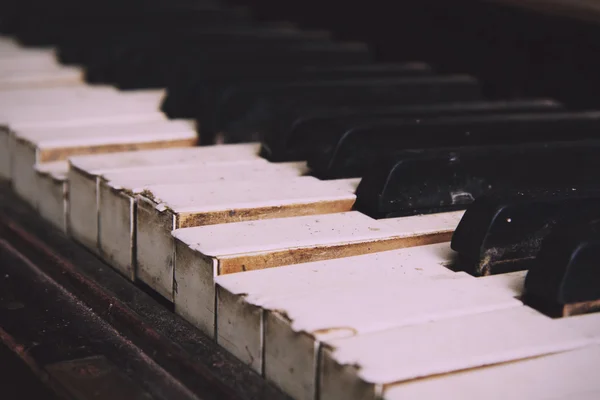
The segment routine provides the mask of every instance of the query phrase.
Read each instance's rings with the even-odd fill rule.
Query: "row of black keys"
[[[600,190],[573,187],[561,190],[524,190],[485,195],[475,200],[467,209],[453,236],[451,246],[459,255],[458,269],[477,275],[495,274],[528,269],[525,285],[526,302],[553,316],[582,313],[600,310]]]
[[[209,1],[174,3],[147,3],[142,13],[136,1],[119,5],[112,2],[86,12],[68,1],[63,9],[54,3],[41,20],[30,9],[25,12],[15,6],[11,24],[2,25],[30,44],[56,44],[62,61],[85,65],[89,81],[114,84],[122,88],[168,87],[168,94],[161,108],[171,117],[197,118],[203,137],[223,133],[229,142],[261,139],[263,156],[273,161],[307,160],[313,174],[322,178],[363,177],[357,192],[357,209],[378,218],[469,208],[453,238],[453,247],[461,255],[463,268],[478,275],[530,268],[529,292],[562,303],[599,298],[593,265],[599,247],[595,223],[599,197],[596,192],[600,159],[600,112],[569,113],[553,100],[484,102],[477,80],[467,76],[438,76],[426,64],[374,64],[365,45],[338,43],[322,32],[306,32],[283,24],[259,25],[244,10],[227,8]],[[558,240],[566,236],[575,231],[578,239]],[[536,259],[545,267],[536,270]],[[578,221],[577,229],[567,222]],[[576,252],[585,247],[584,257]]]

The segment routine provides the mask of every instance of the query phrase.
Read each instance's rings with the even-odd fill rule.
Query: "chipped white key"
[[[11,177],[15,191],[31,204],[36,197],[35,174],[33,164],[64,160],[73,155],[114,152],[127,150],[193,146],[197,140],[197,135],[189,122],[185,121],[173,121],[151,120],[146,122],[134,123],[117,123],[87,126],[24,130],[14,134],[14,142],[12,148],[12,156]]]
[[[307,172],[306,162],[269,163],[264,159],[256,159],[235,161],[231,163],[212,163],[196,165],[150,167],[120,170],[103,174],[100,178],[99,191],[99,210],[98,243],[100,256],[112,266],[131,279],[135,279],[135,239],[137,207],[136,195],[154,185],[163,185],[192,184],[216,182],[221,184],[240,181],[259,181],[279,179],[303,175]]]
[[[215,291],[214,280],[216,276],[239,272],[345,257],[407,247],[448,241],[463,213],[458,212],[411,217],[406,217],[405,227],[398,227],[394,220],[375,220],[359,212],[351,212],[244,222],[180,229],[173,232],[176,242],[175,283],[174,300],[176,312],[211,336],[214,332]]]
[[[522,287],[525,273],[521,272],[502,277],[475,278],[465,273],[455,273],[456,279],[439,279],[428,281],[416,281],[402,286],[402,278],[392,279],[371,279],[360,285],[337,289],[321,291],[310,295],[277,298],[262,305],[266,312],[264,324],[264,376],[293,397],[299,399],[309,399],[314,397],[318,358],[317,353],[320,343],[405,326],[425,324],[430,321],[454,319],[460,316],[508,308],[522,307],[522,302],[515,298],[514,285]]]
[[[324,400],[341,398],[350,399],[377,399],[383,386],[398,384],[425,377],[534,357],[570,350],[591,344],[592,340],[589,336],[555,320],[528,307],[523,306],[505,310],[482,313],[401,328],[397,328],[370,334],[329,341],[323,350],[320,384],[320,398]]]
[[[373,279],[380,280],[384,279],[400,280],[409,284],[415,280],[451,276],[461,277],[465,274],[457,274],[446,267],[453,263],[454,253],[450,248],[449,242],[441,243],[330,260],[320,261],[219,276],[215,280],[217,285],[216,328],[216,340],[223,347],[258,372],[262,374],[262,352],[263,314],[262,305],[277,298],[306,295],[320,291],[358,285]]]
[[[184,185],[149,186],[138,198],[137,229],[137,277],[169,300],[173,300],[173,266],[174,240],[170,232],[176,229],[253,220],[263,220],[293,216],[335,213],[349,211],[355,202],[355,191],[360,179],[352,179],[324,181],[308,176],[280,179]]]
[[[65,160],[56,162],[37,164],[35,167],[36,172],[37,198],[35,202],[35,206],[42,217],[66,233],[66,215],[67,207],[66,198],[68,187],[67,180],[68,164]]]
[[[222,162],[222,163],[258,159],[259,144],[255,143],[230,145],[164,149],[156,150],[132,151],[99,155],[77,156],[70,158],[68,204],[69,202],[68,223],[71,234],[78,240],[92,250],[97,251],[98,247],[98,188],[102,174],[126,168],[137,169],[148,167],[179,165],[192,165]]]
[[[600,346],[594,345],[556,354],[459,372],[451,374],[431,377],[386,387],[383,399],[388,400],[421,399],[470,400],[508,400],[595,400],[600,398],[600,382],[597,378],[597,372],[600,367]]]

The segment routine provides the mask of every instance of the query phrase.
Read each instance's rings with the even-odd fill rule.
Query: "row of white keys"
[[[101,113],[104,108],[112,113],[122,113],[134,111],[157,112],[161,99],[164,95],[164,90],[138,90],[130,92],[121,92],[112,87],[103,85],[101,86],[85,86],[46,88],[31,88],[15,90],[6,90],[0,91],[0,103],[2,107],[1,115],[5,118],[18,119],[12,122],[30,126],[37,123],[36,119],[45,119],[48,124],[52,122],[48,115],[70,115],[71,121],[65,121],[63,117],[57,122],[62,126],[72,121],[76,121],[81,118],[91,118],[90,111],[96,109]],[[79,110],[82,115],[72,113]],[[124,112],[119,110],[125,106]],[[46,123],[43,127],[49,126]],[[40,125],[45,121],[41,121]]]
[[[393,387],[401,387],[404,383],[419,379],[498,364],[567,351],[597,343],[600,338],[600,314],[590,314],[571,318],[553,319],[527,306],[522,306],[499,311],[482,313],[456,318],[389,330],[351,338],[330,341],[321,356],[320,385],[320,398],[324,400],[341,398],[354,399],[378,399]],[[540,398],[534,395],[531,399]]]
[[[523,273],[478,279],[464,273],[455,273],[442,266],[452,264],[453,255],[447,242],[436,246],[421,246],[391,252],[378,263],[366,256],[340,259],[334,280],[320,282],[312,291],[295,283],[300,279],[296,271],[284,274],[269,270],[256,272],[253,280],[246,280],[244,274],[218,277],[219,291],[217,314],[217,334],[219,343],[247,362],[242,350],[253,356],[261,355],[258,365],[266,377],[297,399],[311,399],[315,396],[318,367],[318,352],[320,344],[334,339],[355,336],[399,326],[415,324],[473,313],[520,306],[521,302],[514,298],[514,287],[522,283]],[[372,271],[361,280],[345,278],[365,262]],[[243,311],[260,311],[262,323],[258,324],[245,316]],[[234,330],[246,333],[251,337],[261,337],[261,342],[249,342],[240,337]],[[276,289],[254,285],[257,278],[272,282]],[[312,265],[318,272],[332,266],[325,262]],[[419,267],[428,274],[405,273]],[[395,268],[400,262],[403,268]]]
[[[64,67],[57,61],[55,51],[51,49],[31,48],[29,49],[25,48],[13,50],[10,46],[6,51],[0,53],[0,73],[13,70],[45,70],[60,69]]]
[[[69,185],[69,194],[68,198],[69,210],[68,222],[71,235],[77,240],[93,251],[99,252],[99,228],[98,224],[100,205],[100,188],[104,175],[129,173],[136,174],[143,169],[150,171],[172,166],[179,167],[195,167],[206,166],[214,163],[227,164],[261,160],[258,154],[259,144],[242,144],[227,146],[191,147],[185,148],[178,147],[167,149],[123,152],[107,154],[70,157],[68,177]],[[134,192],[137,187],[125,188],[121,187],[120,191],[128,190]],[[156,174],[156,178],[165,177],[161,174]],[[131,221],[133,216],[126,218]],[[132,226],[130,221],[126,226]],[[127,245],[131,244],[128,239]]]
[[[22,144],[34,150],[36,154],[35,162],[44,162],[57,161],[58,152],[56,147],[60,143],[47,143],[49,150],[40,149],[37,142],[64,137],[73,139],[82,136],[100,136],[110,130],[114,130],[119,124],[142,123],[148,121],[167,121],[162,113],[158,112],[158,105],[163,91],[144,91],[136,94],[122,95],[115,91],[102,88],[95,90],[80,90],[80,88],[62,88],[60,89],[31,90],[0,92],[0,104],[10,103],[12,106],[3,106],[0,112],[0,122],[3,126],[0,133],[0,177],[11,179],[13,159],[17,140],[21,140]],[[188,143],[193,136],[193,128],[188,130]],[[85,130],[98,126],[87,135]],[[38,96],[45,97],[45,101],[37,100]],[[74,147],[85,148],[85,144]],[[102,126],[107,126],[103,133]]]
[[[174,229],[220,223],[235,223],[239,221],[342,212],[350,210],[355,200],[355,192],[359,179],[320,181],[312,177],[292,177],[306,173],[305,163],[291,163],[288,168],[282,168],[282,164],[271,164],[258,156],[258,144],[214,146],[193,150],[121,153],[71,158],[69,176],[69,214],[71,233],[78,241],[93,249],[125,275],[131,278],[137,277],[168,299],[174,301],[173,258],[175,246],[170,232]],[[419,224],[423,225],[426,220],[435,222],[417,235],[431,235],[433,241],[447,240],[458,220],[459,212],[448,219],[428,216]],[[390,239],[381,241],[371,250],[393,248],[398,238],[389,232],[378,233],[379,227],[362,227],[372,239],[376,242],[381,236]],[[356,217],[350,216],[335,217],[335,222],[346,224],[348,231],[357,218],[363,225],[372,219],[357,213]],[[244,166],[241,173],[230,163],[251,161],[268,164],[254,172]],[[324,254],[328,258],[346,255],[330,243]],[[255,231],[265,244],[278,240],[278,236]],[[346,252],[350,247],[354,253],[372,245],[366,242],[344,246]],[[414,227],[406,225],[398,228],[398,236],[404,235]],[[305,221],[292,219],[285,223],[304,225]],[[403,237],[401,241],[405,245],[414,239],[417,244],[419,239]],[[238,224],[224,232],[224,237],[231,237],[230,229],[238,229]],[[170,172],[164,165],[180,165]],[[278,221],[265,226],[275,225],[275,231],[279,231]],[[399,219],[386,221],[395,224],[401,223]],[[185,164],[195,165],[189,169],[182,169]],[[206,164],[220,163],[208,168]],[[288,259],[281,264],[295,262]],[[326,241],[336,240],[330,236]],[[95,203],[98,212],[92,208]]]
[[[49,71],[14,71],[3,73],[0,77],[0,90],[10,90],[35,87],[40,88],[50,88],[68,86],[78,87],[85,84],[83,72],[80,69],[72,67],[66,67],[62,69]]]
[[[310,176],[298,177],[280,177],[270,180],[267,176],[257,177],[253,180],[233,182],[218,182],[199,184],[151,186],[142,194],[138,196],[137,230],[138,277],[171,301],[173,300],[173,277],[174,269],[172,259],[175,249],[175,242],[171,234],[172,230],[199,226],[202,227],[256,220],[261,223],[277,218],[334,213],[350,211],[354,203],[357,179],[333,181],[322,181]],[[240,242],[239,232],[235,231],[234,241],[228,232],[223,232],[222,241]],[[266,231],[256,231],[256,235],[262,237]],[[216,232],[213,241],[221,234]]]
[[[83,85],[79,86],[72,86],[49,88],[26,88],[11,90],[0,90],[0,106],[4,109],[27,107],[50,106],[58,103],[70,106],[74,103],[95,99],[118,94],[117,89],[111,86],[106,85],[92,86]]]
[[[442,398],[448,400],[503,400],[507,399],[520,400],[595,400],[600,398],[600,382],[597,378],[597,372],[600,367],[600,346],[594,345],[570,351],[519,361],[485,367],[408,382],[400,385],[391,385],[385,389],[384,400],[423,399],[431,399]]]
[[[175,243],[174,301],[175,311],[210,336],[214,336],[215,320],[215,278],[220,275],[339,258],[387,250],[448,241],[463,213],[457,212],[380,220],[376,220],[356,211],[339,213],[234,223],[179,229],[174,231]]]
[[[84,85],[83,72],[80,68],[69,66],[62,66],[56,61],[54,51],[45,49],[24,49],[15,43],[7,41],[0,48],[0,90],[40,87],[80,86]]]
[[[196,143],[197,137],[192,125],[186,121],[168,121],[151,117],[149,121],[130,123],[113,122],[97,125],[75,126],[56,128],[39,128],[14,132],[14,142],[11,152],[12,157],[11,176],[14,190],[22,197],[31,203],[37,198],[36,174],[33,165],[64,160],[73,155],[82,154],[110,152],[131,149],[192,146]]]
[[[9,124],[13,130],[37,127],[45,128],[54,127],[59,127],[96,123],[101,123],[107,119],[115,120],[119,119],[125,121],[135,118],[139,121],[140,115],[155,114],[159,113],[159,103],[164,94],[163,90],[149,91],[143,91],[133,94],[124,94],[102,90],[97,95],[87,100],[81,100],[70,104],[66,102],[60,102],[60,97],[56,97],[56,102],[49,104],[35,104],[28,107],[27,100],[21,105],[17,104],[0,110],[0,122]]]
[[[399,276],[407,280],[413,280],[429,278],[464,277],[447,268],[453,261],[453,253],[446,243],[442,243],[335,259],[298,264],[277,268],[222,275],[215,278],[217,285],[215,337],[218,343],[259,373],[263,373],[263,324],[264,306],[277,298],[303,296],[329,289],[360,285],[374,278],[381,279],[395,279]]]
[[[600,314],[574,319],[553,320],[525,306],[515,298],[521,294],[524,272],[481,278],[475,278],[458,273],[427,278],[406,277],[405,272],[417,268],[439,271],[440,259],[439,246],[427,246],[399,251],[398,260],[405,267],[389,273],[385,264],[371,264],[372,276],[346,279],[345,274],[353,274],[360,257],[337,260],[348,264],[337,264],[338,280],[331,280],[328,275],[312,290],[305,282],[311,266],[317,275],[332,265],[320,264],[291,267],[218,277],[217,340],[239,358],[247,362],[296,399],[312,399],[318,393],[320,399],[373,399],[382,394],[383,389],[416,378],[568,350],[587,345],[600,334]],[[270,283],[277,288],[256,283],[261,281]],[[317,365],[322,342],[321,365]]]
[[[171,265],[173,249],[171,231],[175,228],[174,223],[182,225],[185,216],[177,213],[177,206],[168,202],[175,194],[187,193],[195,191],[202,194],[193,204],[200,205],[215,197],[225,198],[225,202],[238,197],[243,187],[250,185],[257,187],[303,175],[306,171],[305,163],[298,162],[271,164],[260,158],[246,160],[240,159],[229,162],[223,160],[195,165],[164,166],[139,169],[120,169],[100,176],[98,203],[99,216],[98,235],[98,244],[99,254],[109,263],[131,279],[135,279],[135,268],[145,271],[155,269],[165,270],[164,264]],[[143,250],[138,258],[136,237],[150,235],[150,241],[142,240]],[[142,225],[138,227],[138,197],[143,199],[145,213],[139,217]],[[169,251],[165,252],[165,242],[170,242]],[[205,217],[216,216],[216,212],[208,212]],[[149,205],[150,198],[158,203]],[[227,195],[227,188],[235,189]]]

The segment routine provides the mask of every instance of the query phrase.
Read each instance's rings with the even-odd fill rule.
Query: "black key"
[[[252,137],[254,133],[273,132],[280,126],[285,126],[306,112],[324,111],[331,107],[355,105],[428,104],[439,102],[477,100],[481,96],[478,81],[468,76],[432,76],[430,77],[374,79],[334,80],[311,81],[278,85],[247,85],[236,88],[222,97],[217,110],[214,128],[216,132],[223,132],[234,137]]]
[[[431,73],[431,68],[423,63],[383,64],[327,65],[321,61],[320,55],[308,53],[301,58],[297,57],[290,59],[282,57],[266,64],[261,60],[250,60],[246,63],[240,64],[227,63],[219,64],[209,64],[200,68],[192,74],[174,73],[167,86],[167,95],[161,107],[162,111],[172,118],[198,118],[202,125],[211,124],[217,96],[231,85],[236,85],[253,82],[278,83],[294,80],[319,79],[335,77],[339,79],[350,78],[408,76],[427,75]]]
[[[265,144],[262,155],[272,161],[285,161],[304,160],[308,158],[310,150],[318,147],[323,144],[339,141],[343,134],[354,127],[374,123],[393,123],[397,119],[471,115],[501,114],[506,113],[549,112],[560,110],[562,106],[557,102],[550,100],[526,100],[507,102],[485,102],[447,103],[422,106],[346,107],[328,109],[325,111],[304,115],[286,126],[282,126],[273,132],[265,132],[263,140]]]
[[[543,239],[550,233],[557,224],[568,220],[585,218],[587,216],[600,216],[600,193],[597,177],[593,185],[535,190],[522,189],[511,194],[497,193],[479,197],[468,208],[453,235],[451,246],[459,255],[458,268],[474,275],[488,275],[527,269],[540,250]],[[573,173],[579,174],[586,168],[581,168]],[[591,172],[595,178],[597,173]]]
[[[112,28],[126,28],[122,33],[133,32],[143,27],[138,24],[146,19],[148,28],[152,27],[151,22],[155,22],[154,29],[167,25],[173,25],[174,21],[179,21],[180,24],[194,24],[193,15],[207,11],[218,18],[219,13],[214,11],[222,9],[218,2],[206,0],[193,3],[174,2],[168,5],[154,2],[149,2],[143,5],[135,2],[111,2],[70,4],[62,8],[57,6],[54,2],[48,6],[43,5],[36,10],[31,10],[29,14],[16,29],[15,34],[22,43],[33,46],[45,46],[55,44],[73,35],[77,36],[78,30],[83,28],[85,32],[91,23],[99,27],[108,35],[112,34]]]
[[[250,17],[249,11],[244,8],[219,9],[205,9],[200,11],[175,14],[175,12],[166,13],[149,12],[131,17],[121,14],[111,18],[110,23],[111,28],[107,33],[106,26],[108,21],[96,18],[89,20],[76,19],[69,27],[69,34],[56,40],[57,52],[57,57],[61,63],[70,64],[86,64],[98,56],[98,49],[104,49],[103,53],[113,47],[117,47],[134,35],[145,33],[149,35],[154,34],[190,36],[200,28],[205,30],[211,27],[224,29],[230,27],[249,27],[257,24]],[[71,33],[77,31],[77,36]]]
[[[170,75],[182,74],[182,78],[204,73],[204,69],[214,65],[226,64],[243,66],[245,64],[260,61],[266,64],[285,59],[289,62],[296,60],[300,61],[306,57],[319,59],[319,64],[343,64],[366,63],[372,60],[366,45],[353,43],[338,43],[327,41],[317,41],[313,40],[305,42],[294,39],[269,44],[262,42],[241,45],[231,44],[223,46],[203,48],[193,47],[180,52],[172,59],[171,69],[167,74],[167,83]],[[110,72],[119,70],[121,56],[127,60],[127,49],[123,49],[123,55],[121,49],[117,49],[116,55],[95,60],[85,75],[90,81],[111,82]],[[136,63],[134,59],[126,62]]]
[[[457,148],[408,150],[388,161],[373,165],[365,173],[357,190],[356,209],[375,218],[393,217],[449,211],[467,208],[477,198],[491,191],[503,193],[519,188],[531,189],[571,187],[575,185],[595,185],[600,179],[600,173],[590,172],[600,167],[600,141],[582,141],[576,142],[531,143],[517,146],[508,145],[483,147],[479,146]]]
[[[379,160],[388,158],[401,151],[411,149],[514,144],[590,139],[600,139],[600,112],[585,112],[571,113],[561,112],[559,113],[546,113],[465,117],[456,117],[407,120],[401,123],[372,125],[355,128],[346,132],[338,142],[324,145],[314,151],[308,160],[308,164],[314,175],[323,178],[336,178],[362,176],[366,167]]]
[[[300,31],[293,29],[235,28],[223,30],[201,30],[186,38],[175,35],[140,34],[121,42],[112,52],[112,56],[100,55],[87,63],[86,78],[91,82],[115,83],[125,88],[157,87],[166,85],[168,74],[173,72],[175,63],[187,62],[196,54],[205,58],[212,52],[235,51],[235,49],[247,51],[252,50],[256,52],[272,51],[295,44],[303,45],[314,43],[330,42],[328,34],[320,31]]]
[[[551,233],[544,238],[539,251],[526,277],[525,284],[525,299],[526,303],[553,316],[567,316],[600,311],[600,200],[593,204],[596,208],[595,217],[571,221],[556,226]]]
[[[188,107],[194,104],[196,118],[204,133],[202,144],[210,144],[208,135],[217,132],[212,129],[218,100],[237,87],[245,85],[252,81],[252,87],[267,87],[276,85],[300,83],[306,81],[336,79],[369,79],[420,76],[426,76],[431,69],[424,64],[412,63],[410,64],[386,65],[375,64],[332,66],[313,66],[301,68],[294,64],[272,64],[267,68],[263,65],[244,65],[244,71],[239,71],[241,76],[235,77],[226,77],[222,80],[212,78],[211,73],[204,73],[200,75],[208,78],[208,82],[194,93],[203,97],[199,100],[195,99],[186,101]],[[254,135],[236,134],[238,132],[228,132],[223,141],[229,143],[255,141],[261,140],[258,134]],[[261,132],[262,135],[269,135],[269,132]],[[253,73],[254,77],[247,76]]]

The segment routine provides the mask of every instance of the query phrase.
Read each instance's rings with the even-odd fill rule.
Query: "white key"
[[[66,233],[67,228],[66,221],[68,183],[66,179],[68,170],[68,164],[65,160],[56,162],[37,164],[35,167],[36,172],[37,190],[38,197],[35,202],[35,206],[42,217]]]
[[[593,336],[579,330],[564,321],[554,319],[525,306],[505,310],[489,312],[395,329],[343,339],[329,341],[323,350],[322,358],[320,398],[324,400],[341,398],[352,399],[375,399],[383,387],[394,384],[398,384],[420,378],[544,355],[569,350],[588,345],[594,340]],[[597,326],[600,321],[600,315],[592,318]]]
[[[70,163],[78,169],[85,171],[107,171],[129,168],[142,168],[147,166],[186,165],[193,165],[212,162],[231,162],[242,160],[259,159],[260,143],[245,143],[241,144],[218,145],[179,149],[181,148],[117,153],[92,156],[71,157]]]
[[[67,107],[58,103],[50,105],[41,105],[26,107],[9,108],[0,110],[0,122],[9,125],[12,130],[18,131],[24,128],[40,127],[47,128],[97,123],[101,123],[107,119],[128,121],[141,119],[153,114],[160,114],[158,108],[162,91],[153,91],[127,96],[117,96],[113,99],[100,99],[93,101],[74,103]]]
[[[153,121],[167,121],[164,115],[148,105],[143,103],[150,97],[156,96],[156,94],[131,97],[127,105],[120,109],[111,111],[114,106],[106,107],[101,103],[110,101],[105,96],[115,96],[116,92],[101,90],[102,94],[96,97],[87,109],[74,110],[70,107],[65,107],[62,97],[56,97],[55,105],[51,107],[47,105],[31,106],[26,105],[30,96],[21,96],[20,102],[26,104],[20,106],[18,101],[16,110],[9,110],[5,107],[1,108],[4,112],[3,126],[0,126],[0,177],[9,179],[12,174],[12,161],[15,145],[16,135],[31,143],[35,143],[44,138],[50,138],[66,135],[77,136],[80,128],[96,126],[100,127]],[[73,95],[77,94],[81,95],[86,92],[59,91],[79,106],[90,103],[73,100]],[[19,99],[18,91],[9,91]],[[46,91],[23,91],[32,94]],[[57,161],[48,159],[41,159],[40,162]],[[48,117],[48,110],[57,112]],[[33,112],[31,116],[23,115],[29,111]],[[2,100],[11,101],[11,96]],[[52,101],[52,95],[47,100]],[[56,107],[61,109],[56,111]]]
[[[7,90],[34,88],[76,87],[83,87],[86,83],[82,72],[79,68],[69,67],[65,67],[56,70],[38,71],[16,71],[4,72],[0,78],[0,91]]]
[[[0,91],[0,104],[3,109],[26,107],[51,106],[58,103],[69,106],[74,103],[94,101],[107,98],[115,98],[121,95],[114,87],[106,85],[98,86],[91,86],[73,86],[50,88],[29,88],[14,90],[4,90]]]
[[[222,184],[229,182],[270,180],[303,175],[308,171],[304,162],[282,163],[268,163],[265,159],[257,158],[256,159],[235,161],[231,163],[213,163],[189,166],[168,166],[127,169],[104,174],[100,179],[99,192],[99,224],[98,231],[100,256],[126,276],[135,279],[135,240],[137,207],[136,195],[154,185],[165,185],[192,184],[215,182]],[[170,228],[168,232],[170,238]]]
[[[10,179],[11,173],[11,169],[12,147],[11,145],[12,141],[10,140],[11,136],[10,130],[8,126],[4,126],[0,125],[0,179]]]
[[[595,400],[600,398],[600,382],[597,378],[597,373],[600,366],[600,346],[595,345],[556,354],[482,368],[417,380],[387,387],[383,399],[388,400],[421,399],[474,400],[484,399],[489,400]]]
[[[58,70],[64,68],[61,64],[57,62],[54,52],[50,51],[24,51],[11,54],[9,57],[4,57],[0,58],[0,74],[2,74],[13,71],[47,71]]]
[[[475,278],[465,273],[457,273],[457,279],[440,279],[433,281],[416,281],[402,286],[402,275],[395,279],[371,279],[360,285],[315,293],[311,295],[273,299],[261,307],[266,310],[264,330],[264,375],[292,397],[299,399],[311,399],[316,393],[315,379],[317,372],[319,343],[390,329],[395,327],[425,324],[430,321],[453,319],[460,316],[507,308],[522,307],[522,303],[514,297],[512,286],[516,283],[522,287],[525,273],[511,274],[512,282],[507,286],[506,276],[500,279],[495,277]]]
[[[11,177],[15,191],[26,200],[32,203],[36,197],[35,175],[33,164],[65,160],[72,155],[112,152],[125,150],[170,147],[180,147],[193,146],[197,140],[196,133],[187,121],[159,121],[155,120],[141,123],[122,123],[104,124],[100,126],[70,127],[25,130],[14,133],[14,142],[12,146],[12,156]]]
[[[216,276],[245,271],[345,257],[413,246],[448,241],[463,212],[458,212],[408,218],[406,230],[397,228],[391,220],[375,220],[359,212],[339,213],[224,224],[175,230],[172,235],[176,238],[175,258],[175,283],[174,300],[176,312],[198,327],[209,336],[214,336],[215,310],[215,293],[214,280]],[[431,229],[427,232],[420,228],[421,224]]]
[[[68,108],[80,105],[83,109],[90,108],[116,108],[121,105],[136,105],[142,107],[147,107],[153,111],[158,111],[159,104],[164,95],[164,90],[152,90],[146,89],[127,92],[119,91],[115,88],[107,85],[82,86],[47,88],[32,88],[0,91],[0,102],[4,114],[21,116],[25,111],[32,110],[49,109]]]
[[[238,358],[251,366],[257,372],[262,373],[262,352],[263,314],[262,305],[281,297],[297,297],[329,289],[336,289],[359,285],[372,279],[382,280],[393,279],[408,283],[421,279],[435,279],[432,277],[463,276],[450,270],[447,266],[452,264],[455,255],[447,242],[330,260],[320,261],[219,276],[215,278],[217,286],[216,337],[218,343]]]
[[[308,176],[304,177],[224,183],[219,182],[189,185],[168,185],[148,187],[142,195],[138,195],[137,232],[137,277],[172,302],[173,298],[173,267],[174,241],[170,231],[177,229],[198,226],[219,224],[260,219],[270,219],[301,215],[323,214],[350,211],[355,201],[355,192],[359,179],[324,181]]]
[[[259,143],[233,145],[180,148],[124,152],[108,154],[71,157],[69,161],[70,165],[69,174],[69,204],[68,223],[71,234],[89,248],[97,252],[98,246],[98,219],[99,207],[97,199],[99,195],[98,188],[102,174],[121,169],[131,168],[136,169],[152,166],[185,165],[194,165],[212,162],[227,162],[254,159],[258,158]]]
[[[0,37],[0,57],[5,51],[9,54],[23,50],[16,42],[13,38],[7,37]]]

